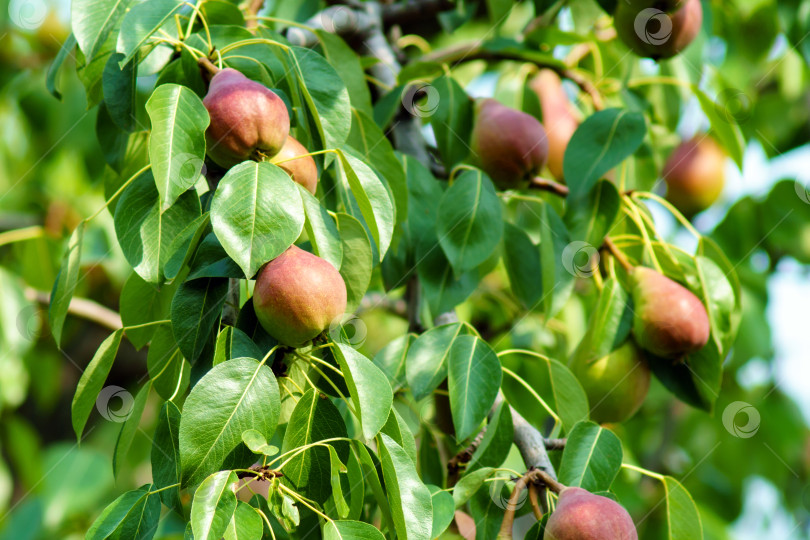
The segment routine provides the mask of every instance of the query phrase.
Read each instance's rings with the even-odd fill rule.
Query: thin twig
[[[561,197],[567,197],[570,192],[569,187],[553,180],[537,177],[532,177],[529,187],[530,188],[549,192]]]
[[[68,313],[96,323],[111,330],[120,330],[123,326],[121,316],[116,312],[92,300],[84,298],[73,297],[70,302],[68,309]],[[30,301],[35,301],[44,305],[50,305],[50,296],[49,292],[39,291],[29,287],[24,290],[26,298]]]
[[[609,236],[604,238],[604,245],[607,249],[616,259],[621,265],[628,273],[632,271],[633,267],[628,260],[624,254],[618,248]]]

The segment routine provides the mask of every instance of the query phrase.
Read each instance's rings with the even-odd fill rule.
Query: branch
[[[246,8],[246,26],[248,30],[253,31],[257,28],[258,24],[258,20],[256,17],[263,6],[265,0],[250,0]]]
[[[567,441],[568,440],[564,438],[560,439],[553,439],[545,438],[544,441],[545,446],[548,451],[557,451],[564,450]]]
[[[624,269],[628,273],[632,271],[633,267],[625,256],[618,248],[609,236],[606,236],[604,240],[604,244],[607,249],[616,259]]]
[[[532,177],[529,187],[534,189],[551,192],[552,193],[563,198],[568,196],[570,192],[569,188],[565,185],[552,180],[546,179],[539,177]]]
[[[114,331],[123,328],[121,317],[118,313],[92,300],[78,297],[73,297],[70,302],[68,309],[68,313],[95,323]],[[25,297],[30,301],[35,301],[46,306],[50,304],[50,293],[43,291],[38,291],[27,286],[24,291]]]
[[[514,409],[510,407],[512,417],[514,432],[513,440],[519,451],[527,468],[532,469],[536,469],[542,471],[550,477],[556,480],[556,473],[554,467],[549,458],[543,435]],[[497,407],[504,399],[503,395],[499,393],[493,406]]]

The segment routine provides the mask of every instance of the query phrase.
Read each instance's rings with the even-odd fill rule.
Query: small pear
[[[251,80],[235,69],[228,68],[220,71],[213,76],[203,103],[209,113],[210,124],[206,132],[207,152],[213,161],[224,168],[229,168],[245,160],[257,157],[259,152],[271,157],[281,150],[287,139],[290,127],[289,113],[283,101],[273,92],[260,83]]]
[[[625,421],[634,415],[645,400],[649,389],[651,374],[643,355],[631,338],[605,356],[594,358],[587,354],[587,348],[578,348],[572,357],[571,368],[585,390],[591,407],[590,418],[599,423],[616,423]]]
[[[652,269],[638,266],[634,268],[631,275],[631,282],[634,311],[633,331],[636,341],[640,347],[658,356],[678,359],[705,346],[710,337],[710,324],[706,309],[701,300],[685,287]]]
[[[560,492],[558,502],[545,527],[545,540],[638,540],[638,536],[633,520],[629,514],[621,505],[609,498],[593,494],[584,489],[576,487],[566,487]]]
[[[287,140],[282,148],[271,160],[272,163],[276,163],[289,174],[293,180],[307,189],[310,193],[315,194],[317,188],[318,176],[318,171],[314,159],[309,154],[308,150],[297,140],[291,136],[287,136]]]
[[[639,56],[652,58],[657,60],[671,58],[687,48],[697,36],[701,28],[703,17],[701,0],[684,0],[682,7],[673,11],[668,11],[655,8],[639,8],[619,0],[614,16],[614,24],[619,38]],[[666,2],[663,7],[667,7]]]
[[[549,150],[548,159],[548,167],[554,177],[559,181],[564,181],[563,166],[565,151],[570,140],[579,125],[575,111],[564,90],[561,79],[553,70],[543,69],[530,81],[529,86],[537,95],[540,102],[543,118],[543,125],[547,133]]]
[[[690,217],[708,208],[718,199],[723,190],[725,179],[725,167],[728,156],[712,137],[697,136],[693,139],[684,142],[675,149],[667,161],[663,173],[667,186],[667,199],[686,216]]]
[[[493,99],[483,99],[476,104],[475,122],[471,142],[474,158],[500,189],[518,188],[524,181],[541,172],[547,161],[549,149],[546,133],[542,125],[537,119],[530,115],[503,105]]]
[[[327,261],[293,245],[283,253],[265,265],[258,273],[253,298],[255,312],[262,327],[281,343],[291,347],[300,347],[329,327],[333,320],[345,313],[347,302],[347,292],[344,280],[338,271]]]

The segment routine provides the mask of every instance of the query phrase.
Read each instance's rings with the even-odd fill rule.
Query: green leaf
[[[102,78],[102,85],[105,106],[113,122],[121,129],[127,132],[135,131],[136,125],[136,114],[135,107],[137,90],[136,86],[137,74],[137,67],[134,61],[121,67],[118,62],[124,57],[119,53],[114,53],[109,57],[104,68]]]
[[[170,509],[181,510],[181,504],[179,494],[179,487],[168,488],[181,482],[181,466],[179,448],[179,427],[182,413],[174,403],[167,401],[162,407],[158,416],[157,423],[152,441],[151,458],[153,485],[154,490],[163,489],[159,494],[162,502]]]
[[[379,529],[367,523],[356,521],[340,520],[342,521],[329,521],[324,524],[323,529],[323,540],[383,540],[385,538]]]
[[[305,227],[308,239],[312,245],[314,254],[326,260],[336,268],[340,268],[343,257],[343,246],[336,221],[325,208],[321,205],[319,200],[303,187],[299,185],[299,191],[302,198],[306,217]]]
[[[409,349],[405,361],[405,369],[408,385],[416,400],[420,400],[431,394],[447,376],[447,365],[450,352],[456,340],[461,336],[468,334],[467,326],[459,323],[453,323],[433,328],[425,332],[415,340]]]
[[[380,464],[378,460],[372,459],[372,455],[366,445],[359,441],[353,439],[352,444],[353,450],[361,469],[362,477],[368,484],[381,512],[384,522],[390,531],[395,531],[396,527],[392,513],[388,497],[384,491],[378,474],[380,469]]]
[[[543,288],[541,264],[539,247],[534,244],[526,233],[521,228],[506,222],[503,237],[503,260],[512,291],[517,298],[527,309],[532,309],[538,306],[543,296]]]
[[[220,471],[209,476],[202,482],[195,492],[192,504],[190,520],[195,540],[219,540],[224,534],[236,510],[237,500],[231,486],[239,479],[234,471]]]
[[[463,441],[476,432],[492,407],[501,385],[502,371],[498,357],[488,344],[476,336],[461,336],[454,341],[448,357],[448,385],[450,406],[456,433],[456,440]]]
[[[214,231],[228,255],[241,267],[248,279],[254,276],[262,265],[275,258],[291,246],[303,230],[305,216],[300,193],[295,184],[284,170],[270,163],[246,161],[230,169],[220,182],[211,202],[211,220]]]
[[[693,499],[687,490],[676,480],[669,476],[665,476],[663,482],[666,493],[666,500],[668,532],[667,540],[702,540],[704,535],[699,511]]]
[[[299,82],[298,86],[315,127],[313,133],[317,133],[320,139],[316,146],[322,148],[337,148],[344,143],[349,133],[351,124],[351,107],[348,92],[339,75],[323,56],[309,49],[298,47],[292,47],[292,53],[289,59]]]
[[[169,285],[156,286],[145,281],[134,271],[125,282],[121,291],[119,306],[122,322],[125,327],[135,326],[166,319],[169,313],[172,299],[176,287]],[[127,329],[126,336],[136,349],[139,349],[148,343],[157,330],[158,325],[152,325],[148,327]]]
[[[142,174],[123,192],[115,210],[114,224],[117,237],[124,255],[135,271],[146,281],[152,283],[160,283],[164,278],[164,267],[172,256],[172,241],[183,233],[189,223],[201,216],[199,196],[193,191],[184,192],[169,209],[162,212],[157,188],[151,170]]]
[[[182,395],[189,381],[190,369],[177,344],[170,325],[160,325],[155,333],[150,344],[147,359],[147,367],[152,384],[156,391],[162,398],[168,400],[175,395]]]
[[[589,117],[579,127],[570,140],[565,153],[563,166],[566,182],[570,189],[569,200],[575,200],[585,197],[600,178],[611,169],[618,165],[637,150],[643,141],[646,134],[646,127],[644,116],[640,113],[617,108],[613,108],[600,111]]]
[[[337,72],[346,86],[352,107],[368,115],[372,115],[371,97],[362,66],[359,57],[343,39],[334,33],[323,30],[315,30],[323,49],[323,53],[328,62]]]
[[[457,274],[473,269],[489,258],[501,240],[503,229],[503,221],[500,201],[491,180],[480,170],[467,170],[458,177],[444,194],[439,205],[436,227],[440,245]]]
[[[370,284],[373,268],[372,247],[366,230],[358,220],[349,214],[341,213],[336,215],[339,230],[343,256],[339,270],[347,288],[347,312],[351,312],[359,306]]]
[[[497,481],[481,489],[473,495],[469,502],[470,515],[476,524],[476,539],[486,539],[497,538],[504,516],[504,508],[508,506],[509,494],[505,481]]]
[[[116,48],[117,52],[125,54],[124,59],[120,62],[122,66],[133,59],[140,49],[159,28],[168,22],[172,15],[185,5],[181,0],[147,0],[134,5],[126,12],[121,27]]]
[[[213,331],[215,326],[221,315],[223,305],[227,296],[228,284],[227,280],[219,278],[202,278],[182,283],[174,296],[171,306],[172,331],[182,354],[193,364],[200,356]]]
[[[269,456],[273,456],[279,453],[280,449],[277,447],[268,444],[265,437],[258,431],[254,429],[248,429],[242,433],[242,440],[252,452]]]
[[[367,439],[372,439],[387,422],[393,399],[393,393],[387,378],[383,372],[366,357],[348,345],[338,343],[334,348],[335,356],[339,363],[353,402],[356,411],[359,415],[363,436]]]
[[[209,115],[200,98],[189,88],[175,84],[163,84],[156,89],[146,103],[146,110],[150,117],[152,128],[149,140],[149,155],[161,205],[161,212],[165,212],[184,192],[192,187],[201,176],[206,150],[205,131],[210,122]]]
[[[224,540],[261,540],[263,533],[264,524],[261,516],[255,508],[244,502],[238,501],[235,511],[227,528],[223,536]],[[209,5],[209,1],[202,5]]]
[[[402,163],[398,160],[391,144],[383,132],[372,119],[365,113],[353,108],[352,126],[347,142],[361,154],[378,175],[389,187],[394,197],[397,218],[399,222],[408,216],[408,187],[405,173]]]
[[[627,340],[633,325],[633,312],[629,294],[622,287],[618,280],[610,278],[605,281],[597,303],[594,307],[588,325],[588,330],[574,355],[584,359],[589,362],[606,356],[620,346]]]
[[[720,356],[724,357],[728,352],[735,339],[733,314],[736,307],[735,292],[724,271],[713,261],[706,257],[698,255],[695,259],[697,271],[702,290],[701,299],[706,307],[711,326],[711,335],[717,346]]]
[[[108,538],[123,538],[135,540],[150,540],[155,534],[160,516],[160,498],[149,493],[148,485],[136,490],[126,492],[105,508],[89,529],[85,537],[86,540],[104,540]]]
[[[424,87],[428,90],[427,95],[426,111],[418,111],[425,115],[432,114],[430,121],[442,161],[448,170],[452,168],[467,157],[470,152],[470,136],[472,132],[474,115],[473,108],[473,102],[456,80],[449,75],[443,75],[434,80],[431,85]],[[432,94],[430,90],[437,94]]]
[[[148,382],[138,393],[130,409],[126,415],[126,419],[123,423],[116,442],[113,458],[113,474],[117,477],[124,464],[124,462],[134,439],[140,422],[142,417],[151,386]]]
[[[731,122],[731,115],[722,114],[724,107],[720,106],[696,85],[692,85],[692,89],[696,96],[703,110],[710,122],[714,134],[718,140],[741,170],[743,167],[743,159],[745,147],[745,141],[739,125],[735,122]]]
[[[432,314],[437,315],[449,311],[466,300],[475,289],[480,279],[476,271],[465,272],[456,278],[451,265],[435,238],[425,237],[418,239],[417,255],[416,259],[418,262],[417,273]]]
[[[51,302],[49,306],[49,325],[57,345],[61,345],[62,332],[66,316],[78,281],[81,258],[82,243],[86,222],[82,220],[73,232],[68,242],[67,250],[63,254],[62,263],[51,293]]]
[[[406,334],[392,341],[375,355],[373,362],[386,374],[394,392],[401,390],[406,385],[406,359],[412,344],[416,339],[413,334]]]
[[[392,407],[388,420],[381,430],[381,433],[384,433],[390,437],[400,446],[405,450],[406,454],[410,457],[414,464],[417,464],[416,446],[414,436],[410,429],[405,421],[397,411],[395,407]]]
[[[66,58],[73,53],[77,43],[75,34],[71,32],[61,47],[53,61],[49,67],[46,78],[46,88],[56,99],[61,100],[62,96],[61,92],[57,87],[57,80],[62,66]]]
[[[612,182],[604,180],[598,182],[595,188],[589,192],[587,204],[574,205],[565,213],[564,220],[569,230],[571,239],[582,241],[597,249],[601,246],[606,236],[616,219],[620,208],[621,198],[617,189]]]
[[[326,439],[348,437],[346,427],[340,413],[330,399],[311,388],[298,401],[287,425],[282,446],[282,454]],[[291,458],[282,470],[285,482],[289,482],[298,493],[319,503],[325,502],[331,494],[331,470],[329,450],[322,446],[317,446],[308,449]],[[349,449],[344,440],[329,443],[339,451],[342,460],[347,460]]]
[[[278,384],[270,368],[250,358],[240,358],[228,361],[213,367],[193,388],[185,402],[180,425],[180,449],[184,486],[194,486],[220,467],[226,457],[241,441],[241,434],[248,429],[255,429],[269,439],[277,427],[280,411],[280,398]]]
[[[214,355],[213,366],[234,358],[244,357],[257,358],[261,358],[265,355],[247,334],[237,328],[225,326],[219,334],[216,341]]]
[[[124,331],[119,329],[106,338],[99,347],[90,363],[84,371],[78,383],[71,407],[72,424],[78,440],[82,439],[82,433],[93,407],[114,362]]]
[[[666,388],[682,401],[710,413],[712,412],[720,391],[722,379],[723,358],[720,354],[715,341],[710,339],[706,346],[694,353],[689,354],[684,362],[674,363],[670,360],[653,356],[648,353],[648,363],[654,375]]]
[[[340,459],[334,446],[328,446],[330,465],[330,473],[331,495],[339,515],[343,520],[347,517],[350,511],[349,507],[345,500],[341,483],[340,473],[347,470]]]
[[[76,0],[71,2],[71,27],[81,50],[88,62],[92,60],[101,49],[110,34],[123,16],[131,2],[130,0]]]
[[[513,426],[511,408],[507,402],[503,401],[494,412],[489,421],[483,438],[467,466],[467,472],[484,467],[498,467],[502,465],[510,451],[513,441]]]
[[[458,481],[453,490],[453,496],[456,510],[462,508],[472,496],[484,485],[485,480],[491,477],[496,472],[493,468],[485,467],[467,473]]]
[[[412,540],[429,540],[432,527],[432,505],[430,492],[418,477],[414,464],[403,449],[390,437],[383,433],[379,437],[380,443],[379,450],[386,490],[389,499],[397,537]]]
[[[559,481],[565,485],[570,486],[580,487],[592,492],[609,490],[610,486],[621,468],[622,458],[622,450],[621,443],[618,437],[610,431],[592,422],[580,422],[569,432],[559,469]]]
[[[540,208],[540,217],[542,225],[540,232],[541,239],[540,246],[544,310],[547,318],[552,318],[561,310],[567,301],[573,289],[575,273],[577,269],[573,265],[573,258],[576,254],[576,250],[572,252],[569,246],[569,233],[559,216],[549,204],[543,204]]]
[[[438,538],[447,529],[454,519],[455,513],[455,505],[453,497],[450,493],[439,488],[438,486],[429,485],[427,486],[431,493],[431,498],[433,518],[431,538]]]
[[[345,150],[338,150],[341,181],[347,183],[362,217],[379,251],[379,257],[382,258],[387,251],[392,239],[395,220],[395,211],[389,192],[384,184],[373,170],[360,159]],[[349,202],[344,204],[351,213],[355,207]]]

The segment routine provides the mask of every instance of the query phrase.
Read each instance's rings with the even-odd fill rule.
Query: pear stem
[[[554,493],[559,495],[566,487],[566,486],[557,481],[555,478],[545,471],[541,469],[532,469],[526,474],[533,483],[545,485],[547,487]]]
[[[498,540],[506,540],[514,538],[512,533],[516,510],[519,506],[519,500],[521,492],[527,487],[528,481],[528,474],[518,479],[507,504],[506,509],[500,530],[498,536]]]
[[[567,197],[570,191],[568,187],[565,185],[552,180],[546,179],[538,176],[532,178],[530,185],[531,188],[550,192],[561,197]]]
[[[208,58],[202,55],[197,61],[199,66],[206,70],[207,73],[211,78],[221,70]]]
[[[545,496],[541,501],[538,492],[542,490],[542,489],[532,483],[528,485],[530,503],[533,513],[538,521],[542,520],[543,516],[547,512]],[[546,493],[543,491],[543,495]]]
[[[604,245],[613,256],[621,265],[628,273],[632,271],[633,267],[630,263],[626,257],[618,248],[613,242],[609,236],[606,236],[604,240]]]

